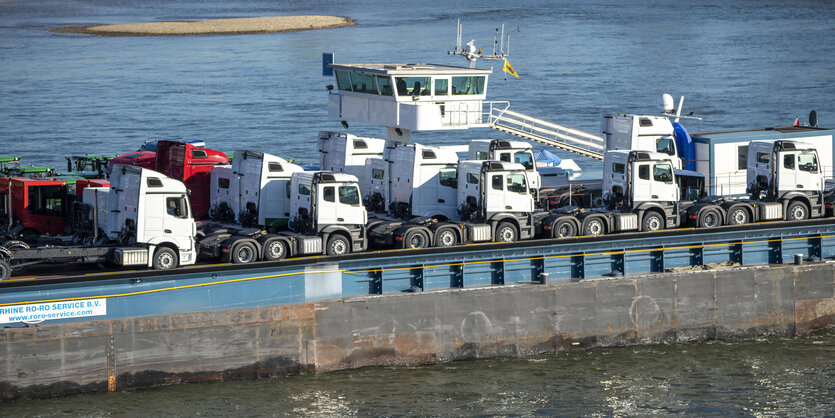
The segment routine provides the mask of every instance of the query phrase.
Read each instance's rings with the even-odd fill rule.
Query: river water
[[[645,416],[655,414],[705,416],[827,416],[835,415],[835,331],[792,339],[766,339],[750,342],[689,344],[597,349],[520,359],[498,359],[458,362],[414,368],[370,368],[313,376],[288,377],[257,381],[169,386],[150,390],[96,394],[45,400],[10,403],[0,406],[5,416],[35,415],[140,416],[178,415],[183,416],[254,416],[297,415],[320,416],[367,415],[537,415]]]
[[[457,19],[463,20],[465,37],[488,51],[496,27],[503,22],[513,30],[510,62],[521,77],[507,79],[497,70],[489,85],[489,99],[511,101],[511,109],[597,134],[602,113],[653,113],[662,92],[685,97],[685,113],[694,112],[706,120],[684,124],[693,132],[786,125],[816,109],[824,126],[835,126],[835,3],[828,1],[543,1],[522,2],[461,0],[454,2],[279,0],[135,0],[0,0],[0,154],[21,154],[25,164],[63,165],[63,156],[78,152],[125,153],[152,139],[203,139],[212,148],[230,151],[244,147],[314,162],[317,131],[342,129],[338,122],[327,119],[325,86],[334,82],[321,76],[321,52],[335,52],[337,62],[420,62],[465,65],[463,59],[445,54],[454,47]],[[417,414],[504,414],[635,415],[677,413],[704,415],[833,415],[834,337],[831,333],[800,339],[593,350],[526,359],[487,360],[408,369],[375,368],[320,376],[177,387],[2,405],[3,416],[26,414],[142,415]],[[61,26],[322,13],[355,18],[357,26],[305,32],[258,35],[177,37],[101,37],[46,32]],[[474,138],[507,136],[491,130],[415,133],[413,140],[428,144],[459,144]],[[351,125],[350,133],[381,137],[386,133],[379,127]],[[589,170],[600,169],[599,162],[557,151]],[[482,68],[501,65],[485,61]]]

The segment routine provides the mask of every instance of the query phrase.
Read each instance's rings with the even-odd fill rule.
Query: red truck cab
[[[182,181],[190,192],[189,199],[193,214],[195,218],[207,217],[210,206],[210,192],[211,172],[212,166],[230,164],[228,156],[223,152],[200,147],[185,142],[164,140],[157,142],[156,159],[156,170],[171,178]]]
[[[80,201],[83,196],[83,190],[88,187],[110,187],[110,182],[105,179],[79,179],[76,183],[75,190],[76,194],[79,198]]]
[[[68,224],[67,216],[71,203],[65,182],[60,180],[16,177],[2,177],[0,181],[0,197],[3,201],[0,205],[0,222],[6,224],[11,217],[19,222],[22,229],[17,233],[24,237],[34,237],[40,235],[55,235],[63,233]],[[11,212],[7,211],[10,204]]]
[[[107,165],[108,169],[112,170],[113,166],[117,164],[135,166],[156,170],[156,153],[152,151],[136,151],[118,156],[110,160]]]

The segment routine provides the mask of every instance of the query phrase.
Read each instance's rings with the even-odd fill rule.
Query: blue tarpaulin
[[[683,126],[677,122],[673,122],[676,144],[679,156],[683,161],[683,169],[692,171],[696,171],[695,160],[695,152],[692,140],[689,134]]]
[[[537,163],[542,164],[542,163],[557,166],[562,162],[561,158],[550,152],[546,150],[542,150],[537,152],[534,157]]]

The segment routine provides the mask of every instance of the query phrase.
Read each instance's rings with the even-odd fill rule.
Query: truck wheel
[[[748,213],[745,209],[741,207],[737,207],[730,212],[729,216],[729,220],[728,225],[743,225],[749,222],[749,218]]]
[[[267,242],[265,247],[264,258],[269,261],[277,261],[286,258],[288,252],[285,243],[278,239]]]
[[[236,246],[233,250],[231,255],[231,259],[232,263],[237,264],[246,264],[257,260],[257,249],[252,243],[248,242],[244,242]]]
[[[512,224],[505,222],[499,224],[496,230],[496,242],[512,242],[516,241],[516,229]]]
[[[656,212],[647,212],[643,219],[642,226],[642,232],[656,231],[664,229],[664,223],[661,215]]]
[[[157,270],[169,270],[177,267],[178,263],[178,257],[174,250],[170,248],[166,247],[158,247],[154,254],[153,264],[153,268]]]
[[[786,213],[786,221],[799,221],[808,219],[809,215],[806,205],[800,201],[794,201],[788,205]]]
[[[445,229],[438,233],[437,238],[436,247],[451,247],[457,244],[457,236],[451,229]]]
[[[403,241],[404,248],[415,249],[419,249],[428,247],[429,243],[429,237],[422,231],[410,231],[406,236]]]
[[[337,234],[333,234],[328,240],[327,247],[326,251],[327,255],[332,256],[344,255],[350,253],[350,245],[347,238],[341,235]]]
[[[583,236],[600,236],[605,234],[605,228],[604,224],[602,220],[598,218],[592,218],[586,223],[583,232]]]
[[[712,228],[716,227],[721,226],[721,217],[718,211],[714,209],[708,209],[700,214],[699,226],[705,228]]]
[[[566,238],[575,236],[577,231],[574,224],[570,220],[564,219],[557,222],[555,226],[552,230],[554,237],[559,238]]]
[[[0,259],[0,281],[3,281],[11,277],[11,272],[12,274],[11,268],[9,264],[6,260]]]

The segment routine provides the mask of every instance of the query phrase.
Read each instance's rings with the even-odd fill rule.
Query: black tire
[[[437,233],[436,238],[436,247],[451,247],[456,245],[458,241],[456,233],[452,230],[447,228],[448,229],[444,229]]]
[[[26,242],[19,240],[11,240],[3,243],[2,246],[9,250],[25,249],[29,249],[30,247]]]
[[[727,224],[736,226],[743,225],[749,222],[749,215],[747,210],[742,207],[738,207],[731,210],[728,214],[728,220]]]
[[[553,237],[558,238],[565,238],[574,237],[577,233],[577,231],[574,223],[567,219],[563,219],[558,221],[552,229],[552,233]]]
[[[798,201],[793,201],[788,205],[785,216],[787,221],[800,221],[805,220],[809,218],[809,211],[807,207],[804,202]]]
[[[169,270],[177,267],[179,263],[178,260],[178,256],[175,251],[170,248],[166,247],[158,247],[154,253],[153,264],[153,268],[157,270]]]
[[[348,254],[351,252],[350,244],[347,238],[342,235],[338,234],[332,234],[328,240],[326,250],[327,255],[332,256],[336,256]]]
[[[281,260],[287,257],[288,253],[287,246],[282,240],[278,239],[274,239],[267,242],[264,246],[264,259],[268,261],[276,261]]]
[[[720,213],[715,209],[707,209],[701,213],[699,220],[699,227],[704,228],[713,228],[718,227],[722,225],[722,219]]]
[[[404,248],[412,249],[416,249],[427,248],[430,242],[429,237],[424,231],[410,231],[405,236],[402,243]]]
[[[246,264],[257,261],[257,249],[255,245],[249,242],[245,242],[233,247],[231,255],[231,259],[232,263],[237,264]]]
[[[664,229],[664,222],[662,216],[656,212],[646,212],[643,218],[642,223],[642,232],[658,231]]]
[[[601,236],[605,234],[606,230],[604,222],[599,218],[594,217],[588,220],[585,224],[583,230],[583,236]]]
[[[10,278],[12,274],[11,266],[9,264],[6,260],[0,259],[0,281],[2,281],[6,280]]]
[[[497,226],[496,231],[496,242],[515,242],[517,239],[517,232],[515,227],[512,223],[502,222]]]

